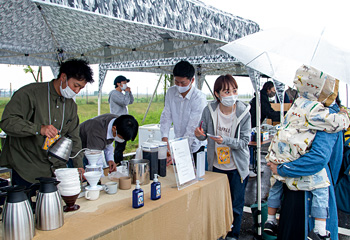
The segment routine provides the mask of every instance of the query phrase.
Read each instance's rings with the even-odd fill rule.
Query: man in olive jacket
[[[12,169],[12,185],[18,185],[29,186],[35,182],[37,177],[52,177],[55,169],[66,167],[66,162],[49,155],[47,151],[42,148],[46,138],[52,138],[59,134],[62,136],[68,136],[73,140],[72,157],[81,149],[81,142],[79,136],[79,120],[77,112],[77,106],[73,99],[78,92],[85,87],[87,82],[93,83],[92,71],[87,62],[82,60],[71,60],[65,62],[61,65],[58,77],[50,82],[38,83],[33,83],[25,86],[16,91],[7,105],[4,110],[0,124],[0,128],[6,132],[7,136],[0,159],[0,165]],[[82,156],[79,156],[73,160],[74,167],[83,168]]]

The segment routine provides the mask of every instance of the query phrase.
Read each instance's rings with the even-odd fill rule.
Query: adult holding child
[[[336,183],[342,159],[343,139],[342,129],[347,128],[349,121],[347,114],[333,114],[340,111],[339,107],[335,102],[338,90],[338,80],[316,69],[307,66],[303,66],[298,69],[294,82],[301,94],[287,114],[282,130],[277,135],[276,144],[272,143],[267,159],[272,160],[276,158],[283,164],[277,165],[273,162],[267,163],[276,177],[286,177],[287,189],[284,185],[283,191],[284,197],[282,201],[279,225],[277,232],[278,239],[324,239],[338,239],[338,220],[333,183]],[[280,202],[281,196],[277,198],[272,197],[270,190],[269,205],[269,215],[267,224],[273,226],[275,210],[279,205],[272,206]],[[280,146],[278,151],[273,152],[274,146]],[[285,145],[284,136],[288,136],[287,140],[289,144]],[[283,145],[288,147],[285,154]],[[297,151],[292,148],[297,145]],[[305,191],[290,191],[295,190],[307,190]],[[288,134],[291,130],[294,134]],[[279,184],[281,190],[283,185]]]
[[[249,151],[248,147],[251,131],[251,117],[249,111],[250,105],[238,100],[238,86],[236,81],[230,74],[219,76],[216,80],[214,86],[214,92],[216,101],[210,103],[203,111],[200,126],[195,129],[195,136],[202,141],[208,139],[207,158],[209,171],[217,172],[226,174],[228,178],[230,186],[233,212],[234,219],[233,226],[231,230],[225,238],[230,240],[239,238],[240,230],[244,204],[245,190],[247,184],[249,172]]]

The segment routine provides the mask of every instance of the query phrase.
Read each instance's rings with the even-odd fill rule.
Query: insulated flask
[[[28,200],[27,194],[25,192],[26,187],[22,186],[12,186],[8,187],[1,188],[1,191],[5,191],[7,196],[4,207],[3,217],[2,232],[2,240],[8,240],[31,239],[34,237],[35,233],[33,214],[32,209]]]
[[[166,177],[166,172],[167,156],[167,152],[168,148],[167,147],[167,143],[165,142],[159,142],[158,147],[158,175],[162,177]]]
[[[153,180],[154,174],[158,174],[158,146],[152,143],[146,142],[145,141],[142,145],[143,160],[144,159],[146,159],[150,161],[150,180]]]
[[[56,185],[60,182],[55,179],[57,178],[49,177],[40,177],[35,180],[39,180],[40,184],[39,192],[38,192],[36,204],[36,212],[35,217],[36,227],[41,230],[53,230],[59,228],[63,225],[64,221],[63,212],[63,208],[60,195],[58,191]]]

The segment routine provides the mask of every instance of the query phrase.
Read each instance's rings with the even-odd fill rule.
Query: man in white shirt
[[[161,115],[160,122],[160,128],[162,139],[162,141],[168,142],[169,131],[173,123],[175,138],[184,137],[189,137],[190,150],[196,161],[196,153],[200,151],[204,151],[205,142],[199,141],[194,135],[195,128],[198,127],[202,112],[207,103],[205,94],[199,90],[194,85],[194,79],[195,69],[188,61],[181,61],[176,64],[173,70],[173,74],[175,79],[175,86],[170,87],[166,93],[165,102],[165,106]],[[169,157],[167,163],[171,164],[171,158]]]

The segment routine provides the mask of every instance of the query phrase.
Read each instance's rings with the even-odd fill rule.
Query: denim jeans
[[[279,208],[281,204],[281,200],[283,192],[283,182],[276,180],[275,184],[270,188],[268,199],[268,204],[267,202],[268,207],[273,208]]]
[[[227,236],[236,238],[238,239],[240,231],[244,205],[245,197],[245,191],[249,177],[247,176],[241,183],[241,178],[238,171],[236,170],[224,171],[213,167],[213,172],[223,173],[227,175],[229,181],[231,196],[233,212],[234,219],[233,224],[233,228],[232,226],[231,232],[229,232]]]
[[[313,217],[325,219],[329,217],[328,201],[329,197],[329,192],[328,187],[324,187],[326,188],[320,188],[310,191],[312,194],[311,215]],[[268,207],[275,208],[279,208],[281,204],[281,200],[283,191],[283,183],[280,181],[276,181],[276,182],[270,189],[268,200]]]
[[[323,188],[321,188],[315,189],[311,191],[312,195],[311,215],[312,217],[316,218],[320,218],[324,219],[329,218],[329,210],[328,206],[329,202],[329,188],[327,187]]]
[[[249,145],[250,157],[250,164],[251,166],[255,166],[256,165],[254,157],[254,148],[250,146]]]

